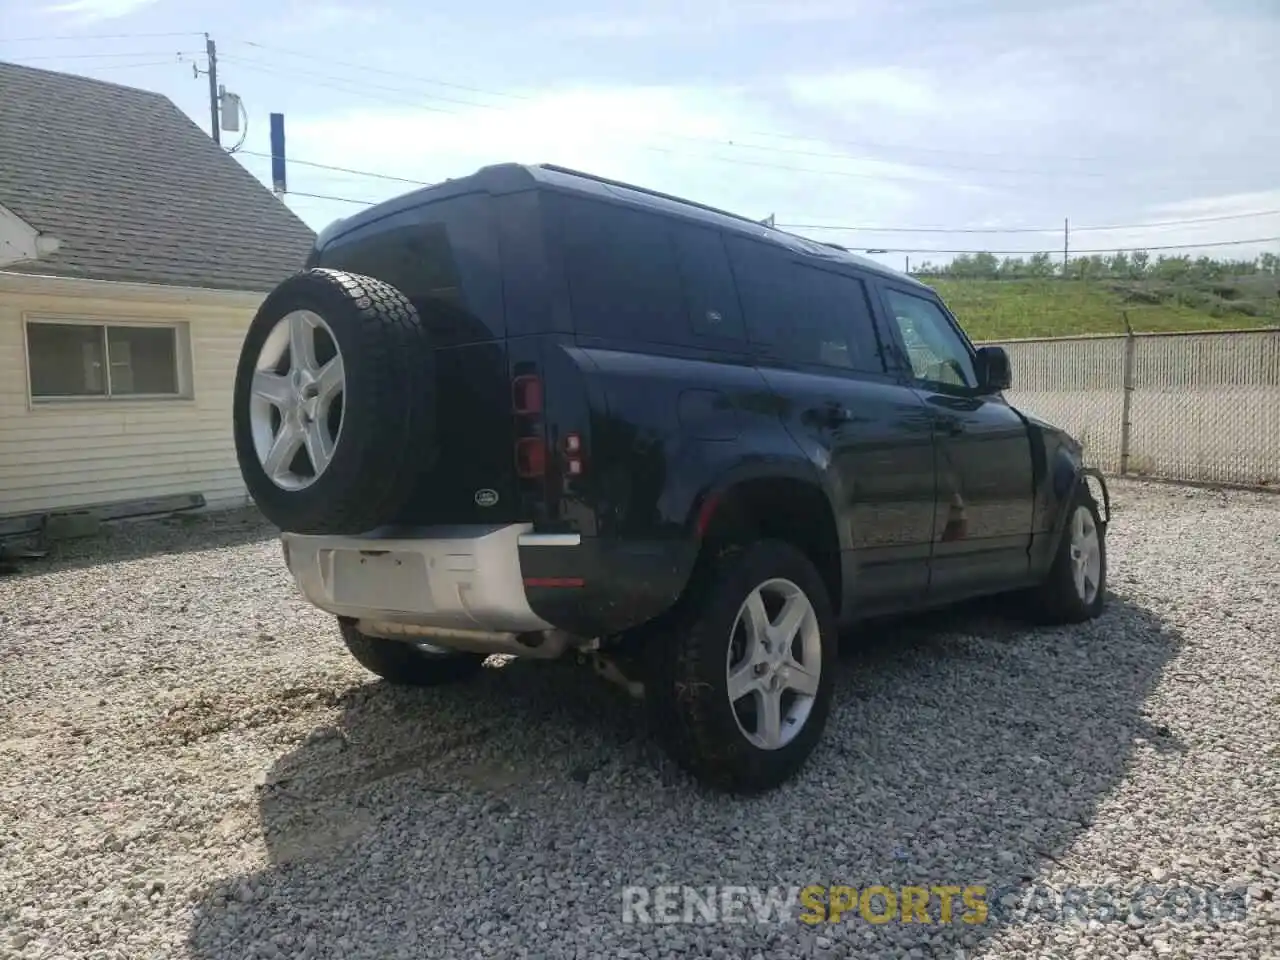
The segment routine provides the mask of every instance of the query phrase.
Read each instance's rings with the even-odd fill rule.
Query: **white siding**
[[[254,298],[197,291],[142,291],[130,284],[84,283],[85,295],[67,295],[74,281],[26,282],[33,289],[16,292],[11,283],[0,289],[0,516],[173,494],[202,493],[211,506],[246,502],[246,494],[236,463],[231,430],[231,396],[240,346],[254,309]],[[188,322],[192,357],[192,398],[188,400],[116,400],[30,403],[22,317],[27,313],[126,321],[144,319]]]

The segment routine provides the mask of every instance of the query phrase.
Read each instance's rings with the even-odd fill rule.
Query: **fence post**
[[[1121,312],[1126,331],[1125,336],[1123,356],[1123,379],[1122,416],[1120,446],[1120,476],[1127,475],[1130,455],[1131,417],[1132,396],[1134,388],[1134,367],[1136,339],[1126,311]]]

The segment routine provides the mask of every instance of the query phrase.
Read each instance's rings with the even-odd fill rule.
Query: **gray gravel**
[[[829,736],[799,781],[762,799],[732,800],[700,791],[666,763],[623,694],[571,666],[507,662],[464,687],[427,692],[387,690],[346,657],[332,623],[297,597],[269,531],[248,517],[130,526],[0,582],[0,957],[30,958],[451,957],[1280,957],[1280,497],[1117,483],[1109,612],[1086,628],[1030,630],[991,611],[969,610],[864,632],[843,656]],[[773,923],[623,924],[622,889],[633,884],[808,885],[988,884],[992,915],[981,925],[870,924],[855,914],[837,926]],[[1173,904],[1216,893],[1221,910],[1109,917],[1097,896],[1070,917],[1053,916],[1053,890],[1108,887],[1119,902],[1144,884]],[[1036,887],[1039,909],[1019,909]]]

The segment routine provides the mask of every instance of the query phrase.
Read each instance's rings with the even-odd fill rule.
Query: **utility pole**
[[[209,85],[209,102],[211,122],[211,135],[215,143],[220,144],[220,98],[217,80],[217,61],[216,44],[205,32],[207,63],[207,69],[202,72],[195,62],[192,63],[193,75],[197,80],[202,73],[207,74]]]
[[[1063,279],[1066,279],[1068,275],[1069,253],[1069,219],[1064,217],[1064,235],[1063,258]]]
[[[217,79],[217,54],[215,41],[206,33],[207,72],[209,84],[209,97],[211,116],[211,129],[214,142],[220,145],[220,122],[219,95]]]

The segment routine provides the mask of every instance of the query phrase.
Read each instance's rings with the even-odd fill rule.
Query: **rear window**
[[[320,254],[317,264],[371,276],[399,288],[412,302],[429,327],[437,345],[446,346],[505,337],[501,269],[491,199],[487,194],[472,194],[430,203],[362,227],[331,242]]]
[[[741,345],[744,333],[727,255],[718,232],[623,206],[563,195],[560,199],[562,239],[576,331],[587,336],[678,345]]]

